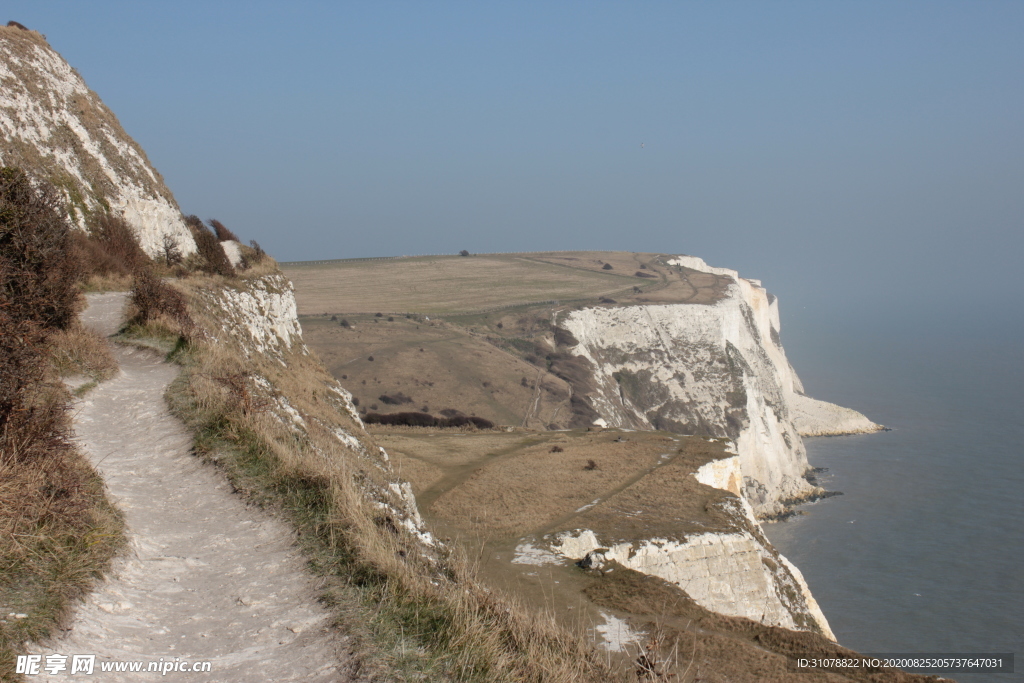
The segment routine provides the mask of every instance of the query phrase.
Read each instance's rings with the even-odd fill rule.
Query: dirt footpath
[[[78,610],[69,630],[52,642],[34,646],[34,654],[56,654],[69,655],[64,673],[30,676],[26,679],[129,681],[154,680],[203,682],[302,681],[347,681],[342,651],[346,640],[330,627],[330,615],[317,604],[314,579],[306,573],[291,530],[282,522],[244,504],[218,472],[189,454],[190,436],[166,408],[162,395],[178,370],[150,352],[120,347],[114,350],[122,372],[89,392],[78,407],[75,419],[75,437],[105,479],[112,500],[126,515],[129,550],[116,562],[111,575]],[[106,335],[115,330],[120,319],[123,294],[91,295],[82,321]],[[162,658],[163,662],[211,663],[210,673],[101,673],[103,662],[142,662],[142,671]],[[70,675],[73,654],[96,654],[94,676]]]

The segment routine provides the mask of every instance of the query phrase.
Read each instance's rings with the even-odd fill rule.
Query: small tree
[[[163,238],[162,251],[162,256],[164,261],[167,266],[172,266],[180,264],[183,260],[180,248],[176,240],[170,234],[165,234]]]
[[[467,257],[471,254],[470,253],[469,251],[464,249],[459,252],[459,255],[463,257]]]

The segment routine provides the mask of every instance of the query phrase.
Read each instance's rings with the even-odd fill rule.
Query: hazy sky
[[[118,115],[126,129],[147,151],[186,213],[218,218],[246,239],[255,238],[280,260],[430,253],[594,249],[690,253],[764,281],[790,311],[841,312],[898,316],[917,308],[951,326],[996,306],[1021,317],[1021,263],[1024,242],[1024,2],[591,2],[52,2],[7,0],[5,14],[41,32]]]

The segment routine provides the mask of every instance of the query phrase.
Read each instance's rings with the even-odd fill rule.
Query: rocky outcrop
[[[604,570],[613,562],[645,574],[656,576],[676,585],[702,607],[728,616],[743,617],[768,625],[819,633],[834,641],[835,637],[799,570],[777,551],[764,536],[749,504],[738,495],[741,472],[739,455],[711,461],[700,467],[693,475],[700,483],[731,493],[712,503],[729,520],[725,528],[626,541],[618,541],[600,531],[584,529],[556,533],[538,542],[526,542],[517,549],[517,563],[546,564],[561,557],[573,560],[585,569]]]
[[[235,354],[246,359],[245,376],[235,381],[245,382],[239,392],[247,402],[282,426],[298,449],[309,449],[328,458],[317,435],[327,435],[351,453],[355,462],[364,464],[376,471],[377,476],[360,478],[364,494],[373,506],[387,512],[392,519],[426,547],[435,545],[436,541],[425,528],[410,484],[400,479],[393,470],[387,453],[369,438],[348,391],[324,370],[311,354],[303,341],[292,284],[282,273],[276,273],[238,280],[216,288],[198,287],[192,291],[192,309],[201,312],[201,327],[216,347],[232,347]],[[305,411],[301,405],[315,395],[316,413]],[[301,384],[295,384],[294,376],[303,377]]]
[[[117,119],[74,69],[36,32],[12,27],[0,27],[0,165],[13,165],[56,186],[66,197],[72,223],[84,228],[86,215],[104,211],[123,217],[134,229],[145,252],[153,257],[163,252],[165,238],[174,242],[184,256],[197,250],[173,197],[139,145],[123,129]]]
[[[800,434],[872,431],[879,427],[855,412],[802,396],[802,387],[781,346],[778,301],[755,280],[743,279],[733,270],[709,267],[696,257],[667,258],[666,266],[712,273],[732,278],[725,297],[712,304],[674,304],[584,308],[564,313],[555,322],[570,338],[568,352],[587,361],[593,369],[592,389],[586,396],[601,425],[640,429],[662,429],[678,433],[726,437],[734,441],[742,475],[740,489],[759,517],[782,512],[784,503],[820,492],[803,478],[809,467]]]

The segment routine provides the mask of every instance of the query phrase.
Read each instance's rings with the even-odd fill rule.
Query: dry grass
[[[723,616],[700,607],[675,585],[654,576],[649,576],[615,564],[614,571],[588,572],[588,581],[583,590],[586,598],[603,608],[635,616],[631,621],[641,624],[658,640],[647,660],[665,663],[657,668],[667,675],[675,673],[678,678],[644,679],[640,680],[707,681],[755,681],[766,683],[808,682],[831,683],[858,681],[877,683],[924,683],[938,678],[893,671],[854,669],[834,670],[796,669],[791,658],[798,655],[825,658],[845,658],[857,654],[816,634],[766,626],[745,618]],[[674,666],[664,666],[670,658],[675,660]]]
[[[563,681],[615,680],[584,638],[481,586],[455,547],[428,549],[402,529],[396,512],[401,505],[386,486],[396,478],[380,465],[373,440],[345,411],[331,392],[334,381],[318,361],[295,347],[283,355],[286,365],[264,356],[245,357],[241,349],[223,339],[215,345],[197,333],[192,344],[174,355],[185,368],[167,394],[173,410],[194,430],[196,451],[221,465],[236,487],[252,500],[281,509],[297,526],[313,569],[324,579],[326,601],[335,609],[340,625],[357,640],[365,675],[383,680]],[[209,334],[220,329],[221,321],[211,295],[228,282],[204,275],[177,283],[188,298],[193,320]],[[332,433],[337,427],[357,436],[371,449],[364,455],[348,448]],[[282,407],[282,400],[303,417],[296,423]],[[173,331],[173,320],[165,320],[162,332]]]
[[[25,641],[45,638],[68,619],[71,605],[96,582],[123,541],[121,516],[105,498],[103,483],[84,457],[72,448],[50,451],[46,457],[35,460],[31,466],[0,457],[0,597],[0,680],[14,680],[14,660]],[[22,619],[7,617],[11,613],[28,615]]]
[[[554,522],[572,518],[575,511],[652,472],[664,453],[675,453],[681,445],[662,434],[630,433],[625,441],[620,432],[493,433],[461,434],[421,430],[420,434],[388,432],[376,434],[377,441],[387,449],[416,494],[424,514],[462,532],[497,539],[509,539],[544,533]],[[599,462],[599,467],[589,472],[586,468],[588,460]],[[709,449],[708,460],[716,456]],[[670,510],[679,507],[669,503]],[[556,445],[561,451],[551,452]]]
[[[728,279],[664,265],[661,255],[624,252],[555,252],[551,253],[421,257],[284,264],[283,271],[294,281],[301,315],[328,313],[419,313],[432,316],[450,316],[551,301],[597,304],[603,296],[620,303],[709,303],[721,298]],[[655,276],[649,279],[635,276],[636,271]],[[605,263],[615,264],[611,270],[602,269]]]
[[[521,257],[501,255],[481,255],[470,257],[420,257],[373,261],[354,261],[317,265],[287,265],[282,269],[295,284],[300,314],[338,313],[415,312],[430,315],[447,315],[550,300],[572,300],[616,293],[633,287],[635,278],[612,274],[570,269]]]
[[[108,379],[116,373],[118,367],[106,339],[97,333],[86,328],[76,321],[68,328],[57,332],[50,337],[51,356],[55,369],[62,378],[77,375],[85,376],[96,382]]]
[[[14,662],[25,641],[43,639],[66,620],[71,606],[100,576],[123,541],[121,516],[105,498],[103,483],[82,454],[70,443],[69,395],[58,377],[60,371],[85,371],[99,378],[112,373],[111,359],[80,328],[52,332],[53,349],[40,352],[45,365],[40,377],[20,389],[17,408],[0,427],[0,616],[0,680],[14,680]],[[9,618],[8,614],[23,614],[24,618]],[[74,349],[77,340],[85,348]]]
[[[543,429],[553,423],[567,423],[570,416],[568,386],[566,382],[460,326],[397,317],[391,322],[371,316],[349,317],[353,327],[346,328],[327,317],[302,318],[305,340],[318,353],[333,376],[339,379],[358,399],[363,410],[377,404],[380,411],[393,410],[379,400],[380,396],[402,393],[414,399],[410,406],[420,410],[425,406],[435,413],[445,409],[452,409],[500,424]]]

